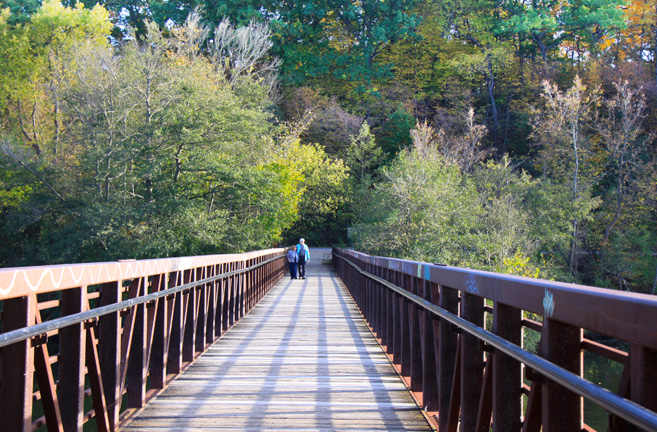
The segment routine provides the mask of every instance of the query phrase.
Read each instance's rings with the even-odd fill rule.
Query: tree
[[[342,43],[351,58],[345,72],[352,80],[358,77],[362,80],[365,91],[371,91],[372,79],[380,75],[383,70],[376,68],[374,61],[381,53],[395,43],[404,39],[416,37],[416,30],[420,21],[418,17],[410,12],[417,5],[417,0],[396,0],[390,1],[367,0],[358,2],[331,2],[331,12],[329,16],[331,28],[328,33],[346,38]]]
[[[288,150],[302,129],[287,130],[273,122],[271,88],[257,74],[230,68],[230,63],[219,68],[198,49],[206,42],[197,20],[189,19],[185,28],[168,29],[166,33],[149,22],[143,39],[134,38],[119,48],[89,44],[77,48],[76,68],[63,68],[71,83],[61,89],[62,107],[60,115],[66,128],[60,136],[61,147],[66,149],[65,167],[52,176],[55,158],[43,159],[40,166],[28,159],[30,148],[5,139],[3,169],[11,159],[23,170],[23,176],[3,175],[0,179],[10,185],[13,196],[20,197],[20,191],[30,192],[26,198],[14,200],[15,204],[3,207],[3,263],[32,264],[202,254],[264,248],[281,239],[282,232],[297,219],[304,177]],[[322,161],[316,171],[340,173],[339,165]],[[33,176],[32,189],[21,189],[20,181],[28,172]],[[315,174],[317,188],[323,187],[319,174]],[[338,194],[327,193],[327,203]]]
[[[3,131],[16,137],[20,134],[26,145],[33,148],[37,156],[46,150],[48,158],[57,153],[59,140],[64,127],[61,117],[62,102],[61,93],[70,83],[72,77],[70,72],[76,50],[83,45],[103,46],[110,28],[107,11],[99,6],[86,10],[79,4],[74,8],[65,7],[57,0],[48,0],[43,3],[36,13],[30,15],[30,24],[10,24],[11,16],[6,9],[0,17],[0,51],[6,61],[6,72],[0,80],[0,106],[6,109],[7,117]]]
[[[596,51],[600,43],[611,33],[625,26],[623,11],[618,7],[625,3],[618,0],[596,0],[592,1],[580,0],[565,4],[557,0],[526,1],[522,0],[503,0],[499,3],[504,13],[504,19],[497,30],[499,34],[509,33],[517,35],[521,40],[530,41],[542,58],[544,65],[547,65],[549,54],[555,51],[564,44],[573,44],[578,56]]]
[[[332,159],[319,146],[303,145],[297,142],[291,142],[287,151],[289,159],[294,169],[301,174],[298,213],[298,219],[284,232],[284,237],[288,243],[295,241],[302,236],[309,242],[319,245],[345,244],[346,240],[346,229],[348,214],[347,207],[350,194],[349,170],[340,159]]]
[[[559,249],[568,266],[573,277],[577,277],[578,269],[581,224],[590,219],[592,211],[600,205],[600,199],[592,195],[592,187],[599,179],[598,167],[595,163],[593,143],[588,134],[592,118],[592,109],[599,102],[598,90],[588,92],[580,78],[576,77],[571,88],[564,92],[559,91],[555,84],[545,81],[543,85],[543,98],[546,106],[536,114],[532,136],[539,148],[539,162],[542,173],[569,187],[572,206],[571,213],[571,236],[568,250]]]
[[[468,180],[462,177],[457,167],[446,165],[437,151],[422,155],[415,149],[403,151],[391,166],[383,169],[381,182],[377,185],[374,199],[367,218],[355,227],[356,231],[354,241],[355,247],[373,254],[457,265],[466,261],[465,256],[472,247],[471,228],[478,212],[474,188]]]
[[[647,171],[647,161],[645,154],[647,146],[654,141],[657,134],[644,132],[642,123],[645,117],[645,99],[642,93],[630,87],[628,81],[614,84],[617,92],[614,98],[605,101],[607,115],[599,124],[598,130],[609,153],[610,159],[610,165],[607,171],[615,181],[615,190],[609,191],[616,196],[611,219],[606,225],[603,241],[607,242],[612,231],[620,220],[628,211],[627,205],[628,201],[634,201],[633,197],[637,192],[639,176]]]
[[[475,165],[484,159],[486,155],[486,151],[482,150],[482,138],[487,134],[487,128],[482,125],[476,125],[474,122],[474,111],[471,107],[465,117],[466,123],[466,129],[456,134],[447,134],[442,128],[436,133],[426,122],[423,124],[418,123],[416,128],[412,133],[415,147],[429,149],[434,146],[443,156],[446,163],[458,166],[461,171],[465,173],[471,173]]]

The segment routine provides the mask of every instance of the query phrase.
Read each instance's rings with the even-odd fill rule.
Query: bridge
[[[0,429],[9,431],[150,430],[308,430],[581,431],[597,430],[584,422],[584,400],[608,413],[607,431],[657,431],[657,303],[656,297],[362,254],[351,250],[313,251],[313,258],[325,256],[331,265],[314,265],[305,281],[285,278],[285,249],[272,249],[250,253],[150,260],[0,269],[1,330],[0,337]],[[619,365],[618,387],[610,390],[584,379],[585,353]],[[541,335],[537,350],[523,349],[524,334]],[[615,343],[602,343],[601,335]]]

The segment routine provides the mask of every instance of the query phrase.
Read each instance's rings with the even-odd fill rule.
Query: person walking
[[[301,237],[297,246],[298,264],[299,277],[302,279],[305,279],[305,267],[306,263],[310,261],[309,247],[305,244],[305,240]]]
[[[287,253],[287,257],[289,266],[290,278],[293,279],[297,279],[297,265],[299,256],[298,255],[296,246],[291,246]]]

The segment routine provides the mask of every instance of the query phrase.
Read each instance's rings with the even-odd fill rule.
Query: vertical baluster
[[[186,309],[184,306],[185,300],[187,296],[181,292],[177,292],[174,297],[171,314],[171,320],[166,372],[169,374],[179,374],[182,369],[182,359],[184,332],[184,316]],[[183,284],[183,273],[179,271],[171,274],[169,281],[170,286],[178,286]]]
[[[395,337],[394,332],[397,323],[395,319],[397,315],[398,308],[396,295],[391,291],[384,287],[382,288],[386,292],[387,302],[386,318],[387,328],[386,336],[387,346],[387,354],[394,354]],[[386,279],[390,282],[396,283],[396,272],[389,270]]]
[[[420,329],[420,314],[419,307],[414,303],[408,302],[409,313],[410,341],[410,366],[411,390],[420,393],[423,389],[422,347],[422,337]],[[412,283],[411,288],[413,294],[421,296],[422,293],[418,293],[418,279],[414,277],[410,277]]]
[[[235,322],[236,293],[236,276],[232,275],[229,279],[228,292],[229,290],[229,310],[228,323],[231,328]],[[237,267],[235,262],[231,262],[229,267],[231,271],[235,271]]]
[[[116,312],[99,317],[98,338],[99,359],[107,409],[110,430],[117,430],[118,426],[121,400],[120,390],[121,340],[121,327],[120,312]],[[121,302],[121,282],[109,282],[101,286],[100,305],[105,306]]]
[[[247,292],[246,289],[246,273],[241,273],[239,276],[239,295],[238,318],[239,321],[245,314],[246,308],[246,296]],[[239,265],[242,270],[246,268],[246,261],[240,261]]]
[[[401,374],[406,377],[410,377],[411,366],[410,361],[411,347],[410,318],[409,309],[411,305],[409,300],[399,295],[399,307],[400,329],[399,347],[398,349],[400,357],[399,361],[401,364]],[[400,272],[399,286],[407,291],[411,291],[411,277],[404,273]]]
[[[150,386],[154,389],[162,389],[166,384],[166,369],[167,357],[166,342],[168,338],[168,324],[169,320],[167,303],[170,301],[165,297],[158,300],[155,307],[155,313],[153,327],[153,333],[150,358]],[[166,289],[167,274],[154,276],[153,282],[156,286],[158,292]]]
[[[141,304],[135,307],[135,317],[129,356],[128,363],[127,378],[127,403],[129,408],[140,408],[145,404],[147,369],[147,329],[145,305]],[[142,279],[137,297],[144,295],[147,290],[147,286],[145,278]]]
[[[231,277],[223,277],[222,280],[222,319],[222,332],[224,332],[228,329],[229,325],[230,296],[230,285]],[[226,273],[230,271],[230,263],[223,263],[223,273]]]
[[[428,411],[438,411],[438,393],[437,370],[436,358],[437,352],[434,334],[434,320],[429,312],[420,311],[421,333],[422,367],[422,405]],[[437,299],[433,300],[432,291],[438,292],[438,286],[428,280],[422,280],[422,297],[426,300],[435,304],[438,303]]]
[[[574,393],[547,379],[542,386],[542,420],[544,432],[581,432],[583,425],[583,399]],[[543,324],[541,343],[541,355],[548,360],[565,369],[582,377],[582,352],[581,348],[582,330],[548,318]]]
[[[197,287],[198,292],[197,297],[198,304],[197,305],[197,313],[195,329],[196,333],[195,338],[195,353],[203,352],[205,348],[206,338],[205,336],[207,327],[206,325],[208,300],[207,291],[207,284],[202,284]],[[196,280],[199,281],[206,278],[206,268],[203,267],[196,269]]]
[[[373,286],[376,291],[377,301],[377,328],[376,333],[378,337],[381,341],[382,345],[386,345],[385,340],[387,330],[386,323],[386,318],[385,314],[387,301],[387,294],[385,289],[377,282],[373,281]],[[384,274],[384,269],[378,266],[376,275],[382,278]]]
[[[195,340],[196,334],[198,290],[196,286],[195,286],[185,291],[187,298],[184,322],[183,355],[182,353],[183,362],[188,362],[193,361],[195,354]],[[195,281],[195,273],[191,270],[185,270],[184,274],[185,284]]]
[[[84,420],[84,396],[85,374],[85,331],[83,322],[60,329],[59,383],[58,390],[60,400],[62,421],[66,431],[81,431]],[[86,287],[63,290],[61,298],[61,313],[63,317],[84,311],[87,306]]]
[[[631,384],[630,383],[631,400],[653,411],[657,411],[657,352],[635,343],[630,344],[630,356],[629,360],[630,364]]]
[[[376,308],[376,301],[377,301],[375,293],[373,289],[373,283],[371,279],[367,278],[363,275],[359,275],[359,281],[365,285],[366,291],[365,295],[366,299],[366,308],[368,320],[371,329],[374,330],[376,327],[376,316],[375,312]],[[370,273],[375,274],[376,270],[374,264],[370,264],[369,269]]]
[[[438,350],[439,396],[439,410],[440,414],[439,421],[441,431],[448,431],[448,424],[452,393],[452,387],[454,380],[454,372],[457,356],[458,335],[453,332],[448,322],[441,320],[439,323],[438,342]],[[440,303],[440,307],[454,314],[458,314],[458,291],[441,285],[439,299]]]
[[[243,280],[245,297],[244,306],[244,315],[248,313],[251,309],[252,301],[252,293],[250,287],[250,275],[251,271],[249,270],[243,274]],[[251,267],[251,260],[244,260],[244,269]]]
[[[205,288],[207,293],[208,312],[206,322],[206,338],[205,340],[206,344],[210,344],[214,341],[215,335],[214,327],[216,318],[216,282],[213,281],[206,284]],[[215,267],[212,266],[207,267],[206,277],[211,278],[215,276]]]
[[[214,282],[215,290],[216,301],[215,312],[215,336],[219,338],[222,334],[222,321],[223,299],[222,291],[223,281],[223,277]],[[219,264],[215,266],[215,273],[218,277],[223,271],[222,266],[223,265]]]
[[[2,366],[0,378],[1,385],[0,390],[0,402],[3,406],[0,410],[0,423],[7,431],[26,432],[31,432],[32,406],[32,396],[34,369],[34,351],[31,346],[31,340],[27,339],[2,348]],[[3,300],[3,332],[24,328],[34,324],[36,313],[36,296],[30,296]]]
[[[521,371],[521,364],[507,355],[499,351],[495,351],[493,355],[493,386],[492,391],[494,428],[494,432],[509,432],[520,431],[522,426],[521,419],[522,397],[521,390],[522,386]],[[495,301],[493,321],[493,332],[503,338],[520,347],[522,339],[522,311]]]
[[[461,410],[461,431],[468,432],[475,430],[479,405],[480,393],[482,387],[483,371],[483,353],[479,340],[475,336],[465,333],[461,334]],[[462,293],[461,302],[461,311],[462,317],[478,326],[483,326],[483,312],[484,302],[483,298],[467,293]]]

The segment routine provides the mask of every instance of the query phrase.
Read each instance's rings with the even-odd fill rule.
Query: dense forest
[[[91,0],[76,4],[55,0],[0,0],[0,267],[235,252],[286,244],[303,235],[310,245],[348,245],[368,253],[651,293],[657,284],[657,175],[655,160],[657,121],[657,5],[649,0],[459,0],[299,0],[295,1],[115,0],[98,4]]]

